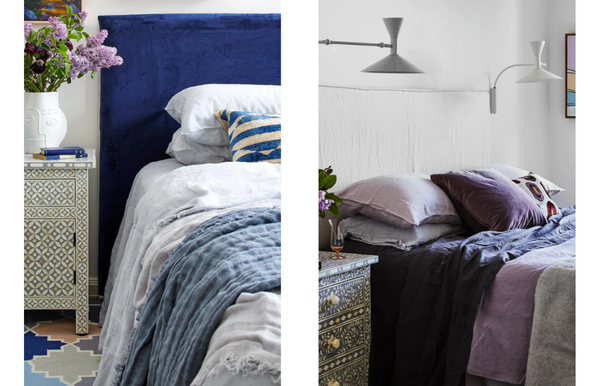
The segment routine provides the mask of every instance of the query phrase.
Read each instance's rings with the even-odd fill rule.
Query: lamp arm
[[[494,88],[496,88],[496,85],[500,76],[507,70],[513,67],[524,66],[535,66],[535,64],[515,64],[510,66],[509,66],[502,70],[498,75],[494,83],[493,89]],[[540,63],[541,66],[547,66],[547,64],[545,63]]]
[[[345,45],[366,46],[373,46],[383,48],[391,48],[394,47],[390,44],[386,44],[382,42],[380,43],[370,43],[354,42],[338,41],[334,41],[327,39],[323,40],[319,40],[319,44],[331,45],[332,44]]]

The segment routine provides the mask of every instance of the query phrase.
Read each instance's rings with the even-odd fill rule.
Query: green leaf
[[[333,200],[335,204],[342,204],[343,202],[342,200],[333,193],[326,193],[325,196],[325,198]]]
[[[328,209],[329,213],[330,213],[334,216],[338,217],[339,215],[339,210],[336,204],[334,203],[333,205],[332,203]]]
[[[86,39],[89,38],[89,34],[85,32],[81,33],[84,34],[82,35],[86,37]]]
[[[82,26],[75,28],[75,31],[82,32],[84,29],[84,27]]]
[[[337,177],[334,175],[330,175],[325,177],[320,181],[319,188],[319,190],[327,190],[333,187],[337,181]]]
[[[93,80],[95,73],[95,71],[92,71],[90,74],[90,75]]]
[[[67,16],[67,18],[71,19],[69,18],[71,18],[73,14],[72,9],[68,6],[66,6]]]
[[[320,211],[319,213],[319,217],[321,218],[325,218],[325,213],[324,211]]]

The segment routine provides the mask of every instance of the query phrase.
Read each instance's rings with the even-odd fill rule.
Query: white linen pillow
[[[426,224],[411,228],[398,228],[362,215],[356,215],[343,220],[341,223],[344,237],[377,246],[390,246],[402,250],[407,251],[417,246],[424,244],[442,237],[446,237],[456,235],[468,231],[464,225],[443,223],[439,224]]]
[[[181,124],[182,134],[191,142],[207,145],[229,146],[229,139],[225,131],[214,115],[216,111],[226,109],[245,111],[250,111],[261,114],[281,114],[280,86],[274,85],[221,84],[206,84],[185,89],[173,96],[165,108],[169,115]]]
[[[458,224],[462,222],[451,201],[444,191],[431,181],[427,175],[416,173],[410,174],[394,174],[379,176],[359,181],[347,187],[336,194],[344,202],[339,206],[341,217],[353,216],[359,213],[369,217],[396,227],[409,228],[427,223],[451,223]]]
[[[212,163],[218,163],[232,161],[231,149],[229,145],[225,146],[204,145],[189,141],[182,135],[180,127],[173,135],[172,140],[168,146],[166,153],[167,154],[181,163],[186,165]]]
[[[512,180],[525,176],[527,176],[530,172],[520,168],[512,166],[500,164],[484,164],[470,169],[483,169],[490,168],[495,170],[502,174],[506,177]],[[565,191],[565,189],[558,186],[549,180],[548,180],[541,176],[538,176],[544,185],[550,197],[554,196],[561,192]]]

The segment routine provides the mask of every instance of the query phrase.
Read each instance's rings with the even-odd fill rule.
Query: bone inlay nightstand
[[[332,252],[319,252],[319,260],[321,264],[319,275],[319,386],[368,386],[368,372],[371,336],[370,265],[378,262],[378,256],[372,255],[363,255],[340,252],[346,259],[330,260],[336,254]]]
[[[88,157],[82,158],[47,161],[34,159],[31,154],[25,154],[24,163],[24,296],[24,309],[76,309],[76,334],[88,334],[88,251],[88,202],[89,198],[88,181],[88,170],[96,167],[95,149],[86,149]]]

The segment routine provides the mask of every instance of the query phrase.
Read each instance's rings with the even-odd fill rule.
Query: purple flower
[[[45,64],[43,60],[37,60],[35,61],[34,61],[31,67],[31,69],[34,73],[39,74],[43,73],[44,72],[46,68]]]
[[[24,34],[25,40],[27,40],[31,31],[33,30],[32,23],[30,22],[25,22],[24,25]]]
[[[53,56],[52,52],[46,49],[40,48],[39,47],[36,53],[40,55],[36,58],[40,60],[41,60],[45,62],[52,58]]]
[[[53,16],[48,19],[48,20],[51,26],[54,31],[52,34],[55,40],[63,40],[67,39],[68,35],[67,28],[65,24],[61,21],[60,21],[58,17]]]
[[[73,44],[68,40],[64,42],[65,46],[70,50],[68,51],[72,51],[73,49]]]
[[[101,45],[104,41],[108,35],[108,34],[107,30],[101,30],[98,34],[94,36],[90,36],[87,40],[87,47],[96,47]]]
[[[37,46],[33,43],[25,43],[25,48],[24,52],[29,55],[34,55],[36,52],[37,54]]]
[[[328,209],[334,202],[333,200],[327,199],[325,197],[325,192],[321,190],[319,190],[319,211],[322,212]]]

